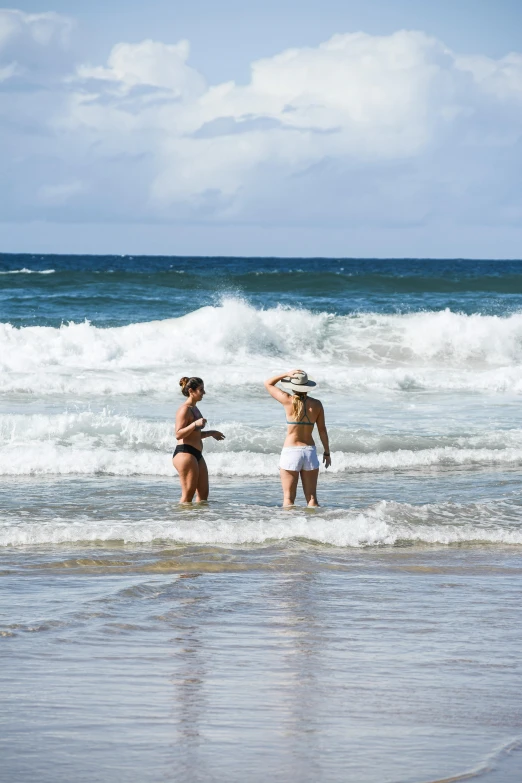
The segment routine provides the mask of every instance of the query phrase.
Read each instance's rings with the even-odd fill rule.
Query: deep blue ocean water
[[[0,254],[0,318],[17,326],[34,325],[56,326],[64,321],[88,319],[99,327],[173,317],[186,314],[200,306],[216,304],[222,296],[241,296],[257,307],[273,307],[279,304],[344,315],[359,312],[395,313],[450,309],[458,312],[503,315],[522,309],[522,261],[323,259],[266,259],[104,256],[44,256]]]

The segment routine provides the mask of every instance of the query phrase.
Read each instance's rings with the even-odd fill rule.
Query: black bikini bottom
[[[195,457],[198,462],[202,459],[202,451],[190,445],[183,444],[185,445],[177,445],[173,454],[173,457],[180,453],[186,453],[190,454]]]

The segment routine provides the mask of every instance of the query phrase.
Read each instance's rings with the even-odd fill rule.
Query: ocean
[[[0,723],[0,780],[47,783],[178,781],[417,783],[478,778],[492,783],[518,783],[522,778],[521,648],[522,550],[522,261],[41,256],[0,254]],[[284,411],[263,389],[264,378],[300,366],[317,382],[330,436],[332,468],[319,474],[319,510],[307,510],[300,490],[295,509],[283,510],[277,464],[285,432]],[[209,507],[181,508],[179,484],[172,465],[174,413],[183,400],[177,381],[184,375],[203,377],[207,393],[201,407],[211,427],[224,431],[225,442],[204,441],[211,486]]]

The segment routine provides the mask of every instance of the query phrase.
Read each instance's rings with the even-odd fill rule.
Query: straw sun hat
[[[316,382],[308,378],[307,372],[301,371],[296,373],[292,376],[283,378],[280,383],[284,390],[288,392],[308,392],[317,386]]]

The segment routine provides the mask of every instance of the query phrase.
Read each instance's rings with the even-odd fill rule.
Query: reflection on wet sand
[[[10,720],[1,726],[6,742],[3,762],[11,780],[68,783],[90,783],[96,776],[109,780],[117,767],[122,783],[169,781],[256,783],[266,782],[393,783],[398,780],[431,781],[454,777],[483,767],[490,755],[517,737],[521,719],[519,697],[521,677],[520,558],[512,549],[405,550],[351,551],[296,543],[290,551],[281,546],[235,550],[128,550],[115,562],[114,553],[85,551],[67,556],[27,550],[14,569],[6,552],[1,586],[16,599],[0,605],[1,630],[5,630],[0,686]],[[517,783],[518,752],[506,752],[495,760],[506,772],[506,778],[491,783]],[[183,572],[147,570],[162,559],[187,565]],[[45,752],[26,754],[27,731],[45,745]],[[206,562],[242,565],[245,570],[206,570]]]

